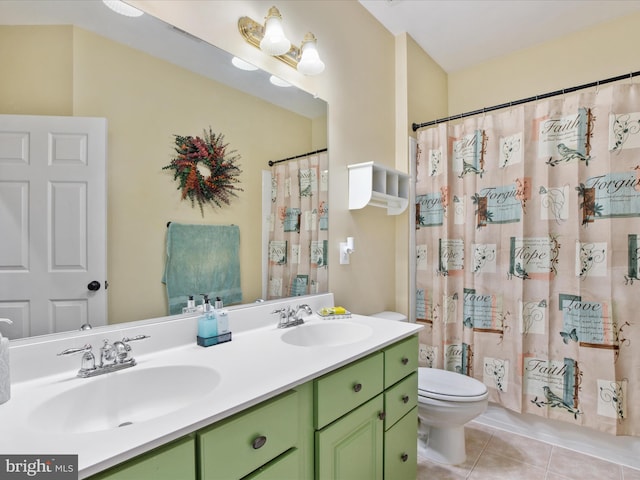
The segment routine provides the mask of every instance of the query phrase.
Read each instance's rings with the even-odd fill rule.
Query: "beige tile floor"
[[[640,471],[539,441],[486,426],[472,421],[465,428],[467,456],[465,463],[453,467],[430,462],[419,457],[417,480],[549,480],[640,480]]]

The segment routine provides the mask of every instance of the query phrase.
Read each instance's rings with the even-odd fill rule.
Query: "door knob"
[[[87,286],[88,290],[92,291],[96,291],[100,289],[101,287],[101,286],[100,282],[93,280],[95,281],[91,281]]]

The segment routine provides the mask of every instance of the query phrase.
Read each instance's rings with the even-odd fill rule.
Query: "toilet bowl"
[[[419,367],[418,372],[418,452],[420,456],[436,462],[453,465],[463,463],[466,459],[464,425],[475,418],[486,410],[488,402],[488,392],[486,386],[480,381],[458,373],[438,369]]]
[[[439,369],[420,367],[418,371],[418,455],[436,462],[453,465],[463,463],[466,459],[464,425],[485,411],[488,404],[488,390],[483,383],[473,378],[454,372]],[[371,316],[398,321],[408,321],[405,316],[396,312],[384,311]]]

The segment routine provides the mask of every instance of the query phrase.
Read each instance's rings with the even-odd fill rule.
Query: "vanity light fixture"
[[[137,17],[142,16],[144,12],[120,0],[102,0],[105,5],[112,10],[117,13],[125,16],[132,17]]]
[[[238,29],[245,40],[250,44],[266,53],[275,57],[306,75],[316,75],[324,71],[325,65],[321,60],[317,48],[317,39],[311,32],[307,33],[302,42],[301,47],[291,44],[286,37],[282,28],[282,17],[275,5],[269,11],[265,19],[264,26],[249,17],[241,17],[238,21]]]
[[[339,246],[340,248],[340,264],[350,264],[350,254],[355,251],[354,244],[354,237],[347,237],[346,242],[340,242]]]

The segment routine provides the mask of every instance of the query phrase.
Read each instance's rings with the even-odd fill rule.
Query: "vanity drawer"
[[[330,373],[314,381],[315,403],[315,428],[320,429],[383,391],[383,378],[384,358],[383,351],[358,361],[335,372]]]
[[[386,389],[414,371],[418,368],[418,336],[414,335],[384,350],[385,359],[384,378],[384,385]]]
[[[391,427],[410,410],[417,406],[418,380],[418,374],[415,372],[410,375],[386,391],[384,395],[385,401],[385,431]]]
[[[297,444],[298,438],[299,404],[296,391],[290,391],[247,412],[234,416],[198,433],[200,464],[200,480],[240,478],[262,466]]]

